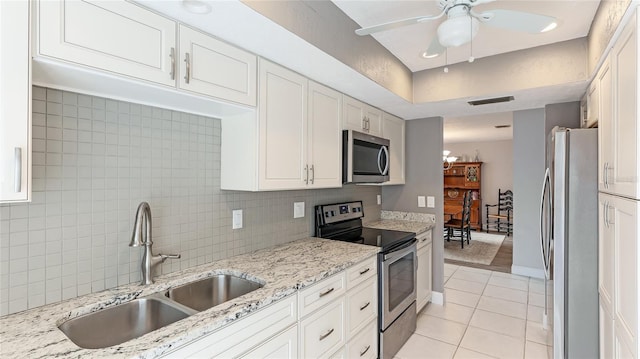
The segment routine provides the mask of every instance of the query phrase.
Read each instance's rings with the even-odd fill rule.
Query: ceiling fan
[[[496,0],[439,0],[438,7],[442,10],[438,15],[430,16],[421,16],[399,20],[359,29],[355,31],[357,35],[363,36],[379,32],[428,21],[436,20],[446,15],[447,19],[438,26],[437,34],[431,42],[427,50],[422,56],[426,58],[435,57],[442,53],[449,47],[456,47],[471,41],[477,34],[480,23],[500,28],[533,33],[539,33],[553,30],[557,25],[557,21],[554,17],[512,10],[496,9],[478,13],[473,8],[478,5],[489,3]]]

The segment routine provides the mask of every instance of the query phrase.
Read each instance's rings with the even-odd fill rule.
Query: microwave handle
[[[381,175],[387,175],[389,168],[389,152],[386,146],[381,146],[380,150],[378,154],[378,168]],[[383,170],[380,166],[380,162],[382,155],[383,151],[385,155],[385,167]]]

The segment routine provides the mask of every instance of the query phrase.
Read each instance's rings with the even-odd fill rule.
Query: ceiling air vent
[[[503,124],[505,125],[498,125],[494,126],[496,129],[507,128],[511,127],[511,125],[507,124]]]
[[[505,102],[513,101],[515,97],[511,96],[506,96],[508,97],[502,97],[486,99],[470,101],[468,103],[473,106],[483,105],[490,104]]]

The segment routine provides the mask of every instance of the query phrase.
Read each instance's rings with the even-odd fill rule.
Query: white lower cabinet
[[[300,321],[299,325],[300,343],[300,358],[320,358],[329,356],[345,344],[345,332],[344,328],[345,320],[345,301],[343,297],[333,301],[333,302]]]
[[[165,354],[163,358],[276,358],[280,359],[301,358],[377,358],[377,274],[375,256],[351,267],[346,270],[303,289],[296,294],[283,299],[229,325]]]
[[[290,359],[297,358],[298,345],[298,329],[296,325],[269,340],[268,341],[247,353],[241,356],[241,358],[254,359],[267,358]]]
[[[417,311],[421,311],[431,299],[432,295],[432,230],[429,230],[417,236],[418,243],[417,246],[417,251],[418,265],[416,277],[417,288]]]

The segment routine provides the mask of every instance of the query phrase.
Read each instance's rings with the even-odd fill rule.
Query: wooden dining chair
[[[445,223],[446,233],[445,239],[449,241],[452,239],[459,238],[461,242],[461,248],[464,248],[464,241],[466,240],[469,245],[471,237],[470,234],[470,220],[471,198],[472,195],[470,190],[464,193],[463,202],[463,207],[461,219],[452,219]]]

